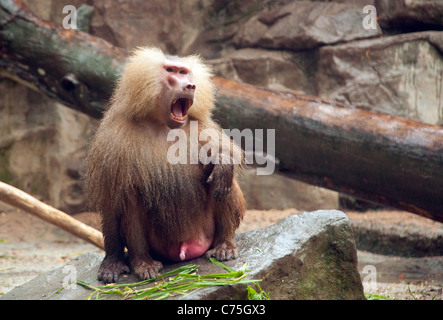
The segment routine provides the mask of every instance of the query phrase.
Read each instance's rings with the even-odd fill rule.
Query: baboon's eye
[[[186,75],[187,73],[187,71],[182,69],[181,71],[180,69],[180,74]]]
[[[165,69],[167,70],[165,71],[170,72],[174,72],[174,69],[170,67],[169,67]]]

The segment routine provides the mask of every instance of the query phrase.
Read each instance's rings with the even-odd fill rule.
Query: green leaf
[[[214,258],[209,258],[212,263],[224,269],[229,272],[236,272],[235,270],[225,265],[219,261]]]
[[[94,291],[86,298],[89,300],[95,295],[95,299],[99,299],[104,294],[115,294],[122,295],[126,298],[138,300],[147,299],[154,299],[158,300],[177,295],[184,295],[199,288],[214,286],[222,286],[240,284],[249,284],[254,283],[260,289],[259,293],[251,291],[247,296],[251,295],[251,298],[260,299],[267,297],[258,284],[258,280],[247,279],[246,263],[237,271],[224,265],[215,259],[211,259],[211,262],[227,271],[226,273],[210,274],[199,275],[195,273],[199,270],[197,265],[186,265],[160,275],[158,277],[135,283],[125,284],[116,284],[100,286],[95,287],[80,280],[76,283]],[[143,289],[134,288],[148,284],[154,285]]]
[[[270,297],[270,296],[267,292],[263,291],[258,282],[254,282],[254,284],[258,287],[259,291],[260,292],[258,292],[250,286],[248,284],[247,288],[248,296],[248,300],[271,300]]]

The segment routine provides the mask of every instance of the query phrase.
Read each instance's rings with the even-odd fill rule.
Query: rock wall
[[[2,95],[0,102],[0,180],[14,185],[55,206],[72,213],[84,210],[84,198],[81,179],[83,168],[83,161],[89,138],[95,130],[97,121],[57,103],[46,97],[10,80],[5,80],[0,83],[0,91]]]
[[[377,112],[404,117],[433,124],[443,124],[443,2],[439,0],[422,1],[418,0],[367,0],[314,1],[264,0],[225,1],[221,0],[162,1],[70,0],[25,0],[26,4],[40,17],[61,24],[65,16],[62,12],[64,5],[91,5],[94,9],[89,30],[93,34],[129,50],[140,45],[156,45],[173,54],[199,53],[211,63],[216,74],[231,79],[276,89],[289,90],[336,100]],[[0,82],[0,178],[38,196],[56,206],[70,212],[81,210],[85,198],[80,189],[81,165],[89,138],[94,130],[96,122],[59,105],[42,96],[8,80]],[[307,204],[297,200],[294,194],[304,194],[305,199],[318,190],[288,182],[287,192],[279,192],[278,185],[287,183],[273,177],[262,178],[252,177],[242,184],[249,189],[274,190],[277,195],[265,204],[259,202],[268,195],[246,191],[250,207],[262,208],[296,206],[303,210],[328,207],[338,204],[337,193],[325,190],[329,201],[322,197]],[[376,29],[364,28],[363,21],[369,14],[362,11],[366,5],[375,5],[377,13]]]

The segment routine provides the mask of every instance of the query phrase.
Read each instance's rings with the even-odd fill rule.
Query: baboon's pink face
[[[167,60],[163,66],[162,75],[162,91],[160,99],[161,105],[166,110],[165,114],[167,126],[172,129],[176,128],[180,128],[184,126],[187,120],[189,110],[193,103],[196,86],[192,81],[192,74],[190,69],[183,64]]]

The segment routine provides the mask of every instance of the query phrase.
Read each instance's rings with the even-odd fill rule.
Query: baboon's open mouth
[[[183,122],[186,120],[188,112],[193,103],[193,100],[188,98],[179,98],[174,100],[173,99],[171,106],[171,111],[170,115],[172,119],[179,122]]]

